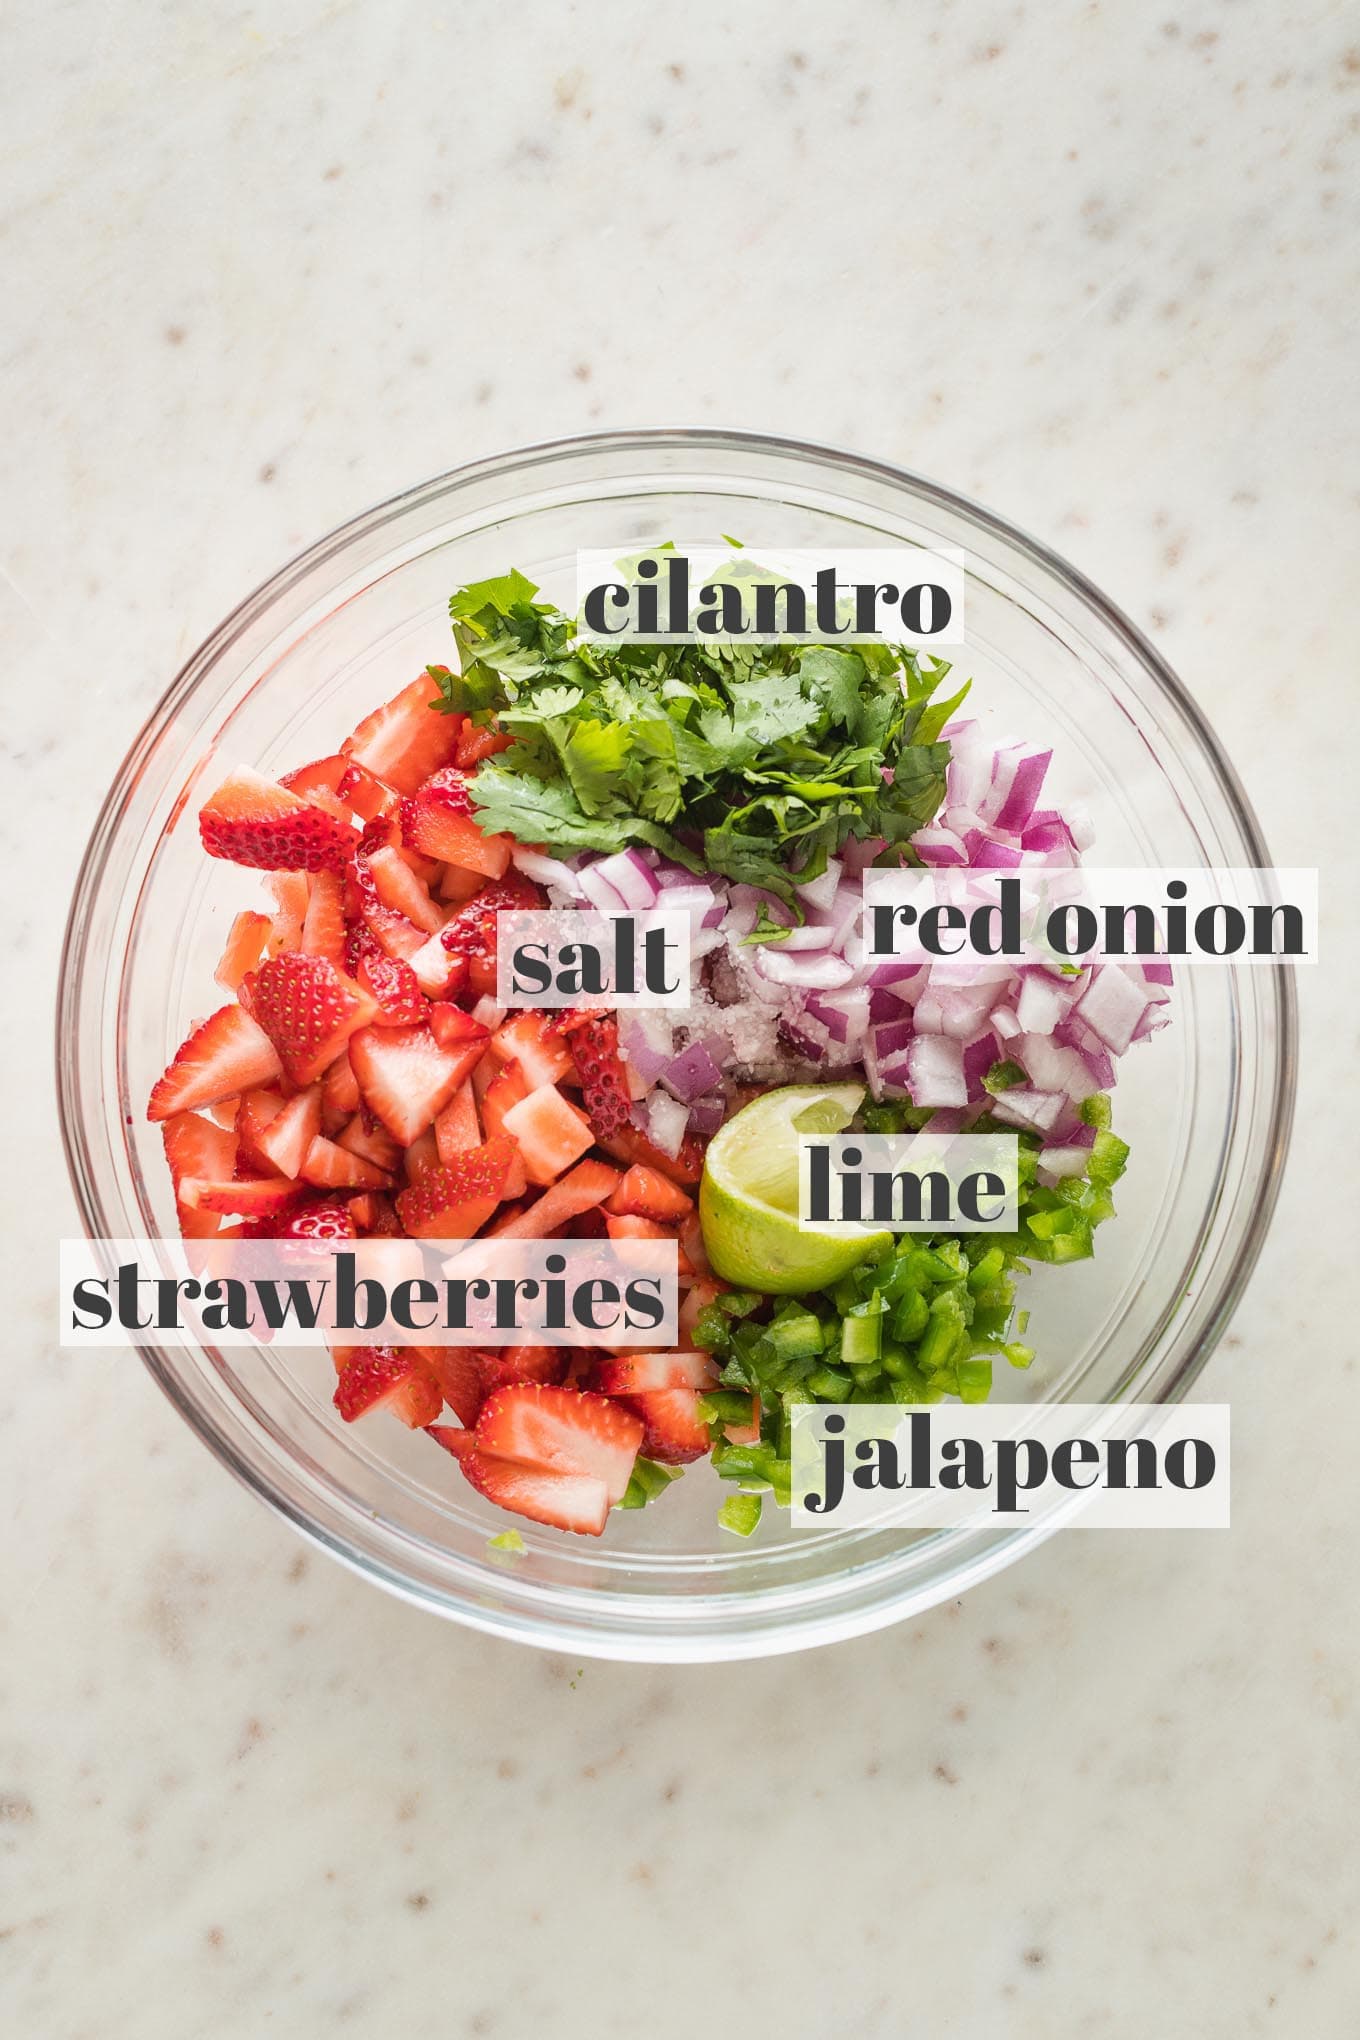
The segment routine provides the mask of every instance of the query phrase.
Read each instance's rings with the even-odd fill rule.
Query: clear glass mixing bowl
[[[570,607],[575,549],[741,538],[750,546],[954,545],[966,551],[972,700],[999,729],[1054,745],[1053,793],[1086,806],[1098,829],[1092,860],[1114,866],[1264,865],[1268,855],[1240,785],[1194,701],[1131,623],[1072,568],[989,513],[914,475],[835,450],[728,432],[678,430],[605,435],[515,451],[434,480],[353,520],[284,568],[224,621],[178,676],[125,759],[94,830],[71,908],[60,995],[57,1078],[68,1159],[88,1232],[102,1236],[174,1233],[173,1205],[158,1132],[144,1117],[149,1088],[193,1020],[217,1004],[212,974],[231,915],[255,894],[255,875],[201,855],[194,806],[223,759],[273,773],[332,750],[362,714],[450,649],[446,597],[461,583],[515,565]],[[225,1465],[319,1546],[416,1604],[500,1635],[574,1652],[646,1660],[706,1660],[791,1650],[863,1632],[928,1607],[1022,1556],[1035,1532],[792,1532],[774,1510],[748,1545],[717,1529],[721,1484],[701,1465],[648,1510],[615,1516],[598,1543],[519,1524],[527,1550],[515,1560],[486,1549],[508,1519],[479,1501],[446,1456],[393,1421],[338,1422],[326,1354],[164,1349],[147,1343],[141,1355],[175,1406]],[[1124,1059],[1114,1122],[1133,1147],[1117,1220],[1102,1230],[1093,1263],[1035,1271],[1025,1287],[1036,1366],[997,1385],[1009,1397],[1160,1400],[1181,1397],[1206,1360],[1240,1295],[1268,1226],[1287,1143],[1294,1088],[1294,986],[1285,970],[1235,967],[1182,971],[1173,1025]]]

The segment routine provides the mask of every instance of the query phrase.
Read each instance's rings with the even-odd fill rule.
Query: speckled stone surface
[[[720,2026],[805,2040],[1349,2037],[1359,2017],[1353,1317],[1355,982],[1343,896],[1354,880],[1354,724],[1360,530],[1355,363],[1360,173],[1360,15],[1347,4],[811,4],[546,6],[12,0],[5,19],[0,549],[9,1321],[0,1391],[0,1988],[11,2030],[45,2040],[677,2038]],[[211,1462],[134,1364],[54,1350],[55,1238],[74,1223],[52,1121],[48,998],[74,865],[110,769],[183,656],[244,591],[322,529],[415,479],[507,444],[606,425],[731,421],[871,449],[974,494],[1062,549],[1150,628],[1223,734],[1282,864],[1322,862],[1332,964],[1305,981],[1301,1128],[1276,1225],[1245,1303],[1199,1392],[1234,1403],[1237,1523],[1226,1537],[1074,1535],[928,1618],[812,1657],[691,1671],[571,1664],[438,1625],[314,1557]]]

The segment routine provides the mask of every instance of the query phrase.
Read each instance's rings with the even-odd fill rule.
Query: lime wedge
[[[891,1234],[867,1232],[854,1238],[828,1236],[799,1227],[798,1141],[800,1133],[836,1133],[848,1126],[864,1095],[863,1084],[788,1086],[761,1095],[727,1121],[709,1144],[700,1193],[700,1216],[708,1256],[717,1275],[741,1287],[777,1293],[797,1293],[832,1285]]]

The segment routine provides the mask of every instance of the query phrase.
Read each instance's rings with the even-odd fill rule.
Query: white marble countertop
[[[1354,1458],[1355,970],[1340,960],[1342,884],[1355,881],[1353,733],[1360,527],[1354,362],[1360,133],[1360,19],[1348,5],[920,4],[446,5],[296,0],[269,9],[14,0],[6,21],[0,636],[4,641],[7,1239],[15,1251],[0,1438],[6,1536],[0,1648],[0,1985],[15,2031],[55,2040],[686,2036],[710,2023],[802,2039],[1351,2036],[1359,2000]],[[1200,1389],[1234,1403],[1237,1523],[1229,1536],[1072,1536],[926,1619],[811,1657],[687,1671],[571,1664],[437,1624],[325,1564],[219,1471],[138,1369],[54,1350],[55,1238],[74,1224],[52,1115],[48,1002],[71,877],[108,772],[183,656],[240,594],[316,533],[415,479],[507,444],[615,424],[730,421],[872,449],[972,493],[1062,549],[1147,625],[1204,704],[1244,776],[1280,863],[1323,863],[1334,963],[1305,981],[1301,1122],[1279,1216],[1247,1299]]]

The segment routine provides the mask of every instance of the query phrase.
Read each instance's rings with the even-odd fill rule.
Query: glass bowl
[[[1129,621],[1071,567],[988,512],[905,471],[831,449],[730,432],[677,430],[602,435],[519,450],[436,479],[349,522],[285,567],[225,620],[179,674],[120,767],[84,858],[67,931],[58,1016],[58,1083],[66,1149],[86,1229],[98,1237],[174,1233],[173,1204],[158,1131],[144,1118],[148,1091],[191,1024],[219,1002],[212,975],[231,916],[257,898],[257,875],[201,854],[194,808],[224,760],[275,773],[332,750],[360,716],[451,649],[446,600],[459,584],[515,565],[569,608],[576,549],[740,538],[750,546],[951,545],[967,552],[970,706],[1000,730],[1053,744],[1052,793],[1086,806],[1098,830],[1092,861],[1115,866],[1256,866],[1269,858],[1237,778],[1193,700]],[[319,1546],[413,1603],[502,1636],[573,1652],[645,1660],[707,1660],[787,1651],[864,1632],[926,1608],[1021,1557],[1035,1531],[793,1531],[774,1509],[748,1544],[717,1528],[721,1483],[701,1464],[647,1510],[613,1516],[603,1540],[572,1538],[515,1519],[526,1548],[517,1558],[487,1548],[510,1520],[479,1500],[444,1453],[385,1418],[343,1426],[329,1402],[334,1379],[325,1352],[139,1348],[158,1383],[219,1460]],[[1084,1401],[1179,1399],[1205,1363],[1243,1289],[1269,1221],[1286,1149],[1294,1089],[1294,990],[1287,970],[1233,966],[1180,972],[1174,1024],[1124,1058],[1114,1123],[1133,1148],[1117,1220],[1101,1230],[1094,1262],[1035,1271],[1023,1287],[1036,1365],[998,1381],[998,1394]]]

